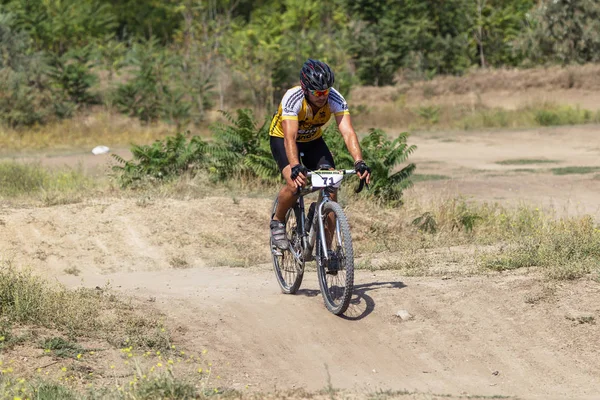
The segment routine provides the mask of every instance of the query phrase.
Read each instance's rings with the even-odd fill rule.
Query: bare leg
[[[298,196],[296,195],[297,189],[295,183],[291,179],[291,168],[288,164],[283,170],[282,173],[286,181],[286,185],[280,191],[278,197],[278,205],[275,214],[274,219],[278,221],[285,221],[285,217],[288,211],[294,204],[297,200]]]
[[[327,220],[324,229],[325,227],[325,235],[326,241],[328,248],[330,248],[335,230],[335,226],[336,222],[335,218],[335,214],[331,213],[327,216]],[[337,202],[337,189],[336,191],[330,194],[330,196],[331,200]]]

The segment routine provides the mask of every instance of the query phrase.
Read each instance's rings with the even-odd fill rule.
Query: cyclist
[[[334,81],[334,73],[326,63],[309,58],[303,65],[300,72],[300,86],[295,86],[286,92],[271,122],[269,133],[271,151],[287,184],[279,192],[277,209],[270,223],[271,234],[276,247],[283,250],[287,249],[288,243],[285,232],[285,215],[297,200],[299,188],[306,184],[307,169],[314,170],[325,166],[335,168],[333,157],[322,136],[322,127],[333,114],[348,150],[354,161],[354,166],[360,179],[364,179],[370,184],[370,170],[362,158],[362,154],[357,136],[352,125],[349,111],[345,98],[333,87]],[[336,202],[336,193],[332,193],[331,198]],[[304,166],[300,163],[301,152]]]

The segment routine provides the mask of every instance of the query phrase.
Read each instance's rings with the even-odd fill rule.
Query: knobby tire
[[[323,210],[324,224],[326,223],[328,214],[333,213],[338,223],[336,227],[330,247],[333,251],[337,251],[343,253],[343,259],[339,264],[340,268],[337,274],[333,275],[327,272],[326,261],[322,254],[323,252],[320,236],[316,238],[317,254],[317,267],[319,282],[325,305],[329,311],[336,315],[343,314],[347,309],[351,300],[354,283],[354,259],[352,242],[349,223],[345,214],[341,206],[337,202],[329,201],[324,204]],[[338,246],[337,228],[339,225],[339,234],[342,240],[341,246]]]
[[[289,210],[287,214],[285,223],[286,227],[286,235],[290,244],[288,250],[280,250],[281,256],[272,253],[274,270],[278,284],[284,294],[292,294],[296,293],[300,286],[303,278],[304,268],[304,261],[300,265],[291,253],[290,249],[294,248],[302,254],[301,241],[297,219],[301,215],[297,204]],[[274,215],[277,205],[277,200],[274,202],[272,214]],[[271,250],[274,245],[271,237]]]

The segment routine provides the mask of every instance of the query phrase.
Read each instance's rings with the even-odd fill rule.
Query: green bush
[[[136,118],[145,123],[155,122],[160,119],[176,123],[179,129],[190,121],[192,104],[186,93],[186,89],[179,77],[182,73],[180,57],[160,46],[157,39],[152,38],[144,42],[135,43],[129,55],[127,64],[133,67],[133,77],[123,84],[118,85],[116,90],[113,94],[113,101],[119,111]]]
[[[74,104],[80,104],[93,103],[97,102],[97,97],[90,93],[90,89],[98,82],[98,77],[90,71],[94,64],[91,61],[91,48],[89,47],[71,49],[61,56],[55,55],[51,57],[50,66],[48,73],[49,78],[56,90]]]
[[[133,145],[131,149],[133,160],[128,161],[115,154],[111,156],[120,164],[112,167],[117,174],[118,179],[123,187],[138,183],[145,179],[158,180],[170,179],[187,172],[196,170],[204,165],[206,158],[206,143],[200,138],[196,136],[187,141],[187,134],[179,133],[173,137],[168,137],[163,141],[157,140],[151,145]]]
[[[401,168],[398,167],[407,161],[408,157],[416,150],[416,146],[407,144],[408,132],[401,133],[396,139],[389,141],[382,130],[372,129],[360,142],[364,160],[372,170],[372,182],[368,193],[379,201],[392,205],[400,204],[403,190],[412,186],[411,175],[416,168],[415,164],[410,163]],[[342,136],[334,124],[330,124],[324,133],[325,139],[333,155],[338,168],[353,169],[353,160],[347,150]]]
[[[210,171],[214,180],[223,180],[238,177],[242,175],[253,177],[266,181],[274,181],[280,178],[279,170],[270,150],[268,128],[269,130],[269,121],[265,122],[258,130],[252,111],[248,109],[237,109],[237,119],[228,113],[222,112],[231,124],[217,124],[211,127],[215,141],[210,147]]]
[[[112,168],[117,174],[122,186],[128,186],[145,179],[160,180],[176,177],[188,171],[194,173],[200,170],[207,170],[213,181],[220,182],[241,177],[260,180],[264,182],[275,182],[282,178],[270,150],[268,130],[269,125],[268,121],[259,128],[250,109],[238,109],[235,116],[223,111],[229,123],[219,123],[211,127],[214,141],[207,144],[198,137],[192,137],[188,142],[185,135],[181,133],[149,146],[134,145],[131,149],[134,158],[129,162],[117,155],[113,155],[119,164]],[[412,185],[410,177],[416,167],[411,163],[401,167],[415,150],[417,146],[406,144],[408,133],[403,133],[393,140],[388,140],[382,130],[371,130],[369,134],[360,141],[364,159],[372,169],[373,179],[370,189],[367,193],[383,203],[394,205],[400,203],[403,190]],[[353,160],[347,150],[343,138],[332,123],[323,133],[338,168],[353,169]]]
[[[44,122],[48,115],[52,113],[50,93],[37,87],[35,76],[39,71],[45,69],[40,55],[29,51],[30,37],[24,32],[16,29],[13,15],[0,13],[0,122],[12,127],[29,126]]]

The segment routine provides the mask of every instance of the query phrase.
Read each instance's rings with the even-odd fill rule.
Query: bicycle
[[[341,185],[342,180],[347,176],[356,174],[356,170],[331,170],[326,166],[320,166],[319,170],[309,171],[307,177],[312,185],[301,189],[296,203],[287,213],[285,218],[286,234],[289,244],[286,250],[277,249],[271,237],[271,249],[275,274],[283,294],[295,294],[302,282],[306,262],[316,260],[319,284],[326,308],[335,315],[344,314],[350,303],[354,282],[354,256],[349,223],[341,206],[330,198],[330,194]],[[319,190],[318,200],[310,205],[308,215],[305,215],[304,196]],[[359,193],[363,188],[365,181],[361,180],[359,186],[354,192]],[[277,197],[271,211],[274,216],[277,205]],[[334,232],[329,232],[326,226],[335,226]]]

